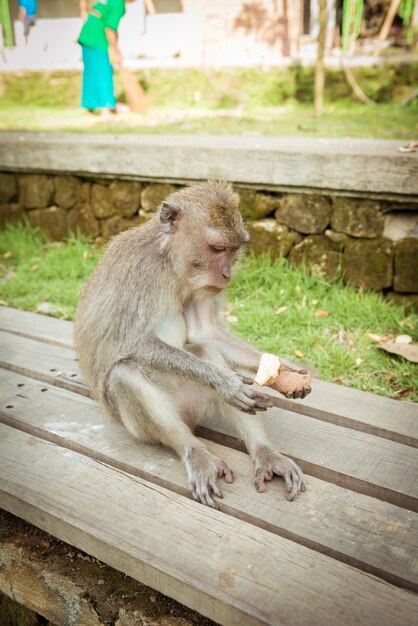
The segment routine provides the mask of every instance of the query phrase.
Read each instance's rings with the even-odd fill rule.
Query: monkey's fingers
[[[253,378],[241,375],[238,375],[242,382],[247,385],[251,385],[254,384],[254,380]]]
[[[273,399],[266,394],[257,391],[251,390],[246,391],[247,396],[253,400],[253,408],[256,410],[264,409],[264,410],[273,406]]]
[[[310,387],[305,387],[294,391],[287,394],[283,394],[285,395],[285,397],[296,399],[304,399],[311,391],[311,387],[309,386]]]

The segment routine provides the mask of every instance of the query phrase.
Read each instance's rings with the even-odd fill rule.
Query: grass
[[[417,102],[401,109],[396,104],[413,91],[418,64],[408,66],[355,68],[356,77],[367,94],[379,102],[378,106],[367,106],[356,101],[342,73],[337,71],[328,71],[326,77],[326,105],[324,115],[316,118],[313,114],[313,69],[295,66],[285,70],[260,68],[219,70],[176,69],[166,70],[147,70],[136,74],[144,87],[151,104],[150,111],[146,116],[124,114],[116,116],[111,122],[89,117],[79,107],[81,76],[79,72],[38,72],[14,74],[3,74],[0,78],[0,129],[94,133],[173,133],[298,135],[340,137],[362,137],[412,139],[418,132]],[[124,98],[119,79],[116,75],[115,88],[119,101]]]
[[[319,370],[323,379],[383,395],[418,401],[418,367],[403,359],[390,355],[377,348],[367,334],[410,334],[416,342],[418,338],[418,316],[386,300],[378,294],[362,292],[339,284],[330,284],[312,277],[305,272],[291,267],[284,258],[273,262],[267,257],[245,259],[228,291],[224,314],[233,331],[265,351],[278,353],[295,361],[308,362]],[[83,238],[71,237],[66,243],[50,243],[37,230],[22,225],[8,227],[0,233],[0,291],[3,304],[32,311],[47,303],[51,315],[66,319],[73,319],[78,297],[84,283],[101,256],[101,251]]]
[[[215,110],[196,108],[168,112],[165,108],[153,108],[147,116],[132,114],[120,114],[111,121],[103,121],[98,117],[88,117],[80,108],[70,107],[56,109],[15,104],[11,105],[3,102],[0,105],[0,130],[21,130],[88,133],[153,134],[224,134],[286,136],[313,136],[396,139],[403,141],[409,140],[418,134],[417,112],[413,109],[399,109],[387,104],[372,108],[360,104],[340,105],[328,105],[324,115],[318,118],[314,116],[310,105],[291,102],[276,108],[262,108],[247,110]]]

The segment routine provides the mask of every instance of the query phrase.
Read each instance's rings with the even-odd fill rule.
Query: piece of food
[[[263,353],[261,357],[257,373],[255,379],[256,383],[263,386],[267,385],[275,380],[279,375],[280,368],[281,364],[279,357],[275,355],[267,353]]]
[[[281,367],[280,357],[268,353],[264,353],[261,358],[255,380],[256,383],[263,386],[268,386],[289,398],[303,398],[311,392],[311,377],[304,369],[300,372],[294,371],[285,366]]]

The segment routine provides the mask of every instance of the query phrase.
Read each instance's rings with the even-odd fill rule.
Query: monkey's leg
[[[159,443],[174,450],[184,463],[188,476],[190,488],[194,499],[213,508],[219,508],[212,496],[222,497],[222,493],[216,484],[216,479],[223,476],[227,482],[233,482],[233,473],[225,462],[210,453],[183,421],[181,404],[174,390],[180,387],[187,393],[187,385],[167,379],[165,388],[149,380],[143,373],[138,364],[128,361],[121,361],[112,368],[107,380],[106,395],[112,413],[118,415],[128,431],[141,441],[151,443]],[[187,397],[188,404],[195,404]],[[194,384],[194,388],[203,389]]]
[[[262,492],[266,491],[265,481],[270,481],[275,474],[283,477],[285,481],[288,500],[293,500],[297,494],[306,490],[303,473],[295,462],[273,449],[269,443],[259,415],[250,416],[241,412],[228,404],[214,392],[212,392],[216,397],[216,418],[233,423],[240,438],[244,440],[247,450],[255,464],[255,484],[257,491]],[[221,353],[212,346],[199,347],[201,358],[212,361],[219,367],[228,367]]]

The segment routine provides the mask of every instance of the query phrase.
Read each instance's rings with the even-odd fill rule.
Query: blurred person
[[[25,43],[26,44],[28,43],[29,35],[32,29],[36,24],[37,0],[19,0],[19,8],[18,19],[23,23]]]
[[[98,111],[104,116],[108,116],[122,110],[129,110],[129,108],[116,102],[113,83],[113,66],[122,64],[122,56],[118,44],[118,36],[117,32],[119,23],[125,12],[125,4],[134,0],[100,0],[95,3],[90,11],[79,35],[78,42],[82,48],[82,55],[84,67],[83,73],[81,106],[91,113]]]

